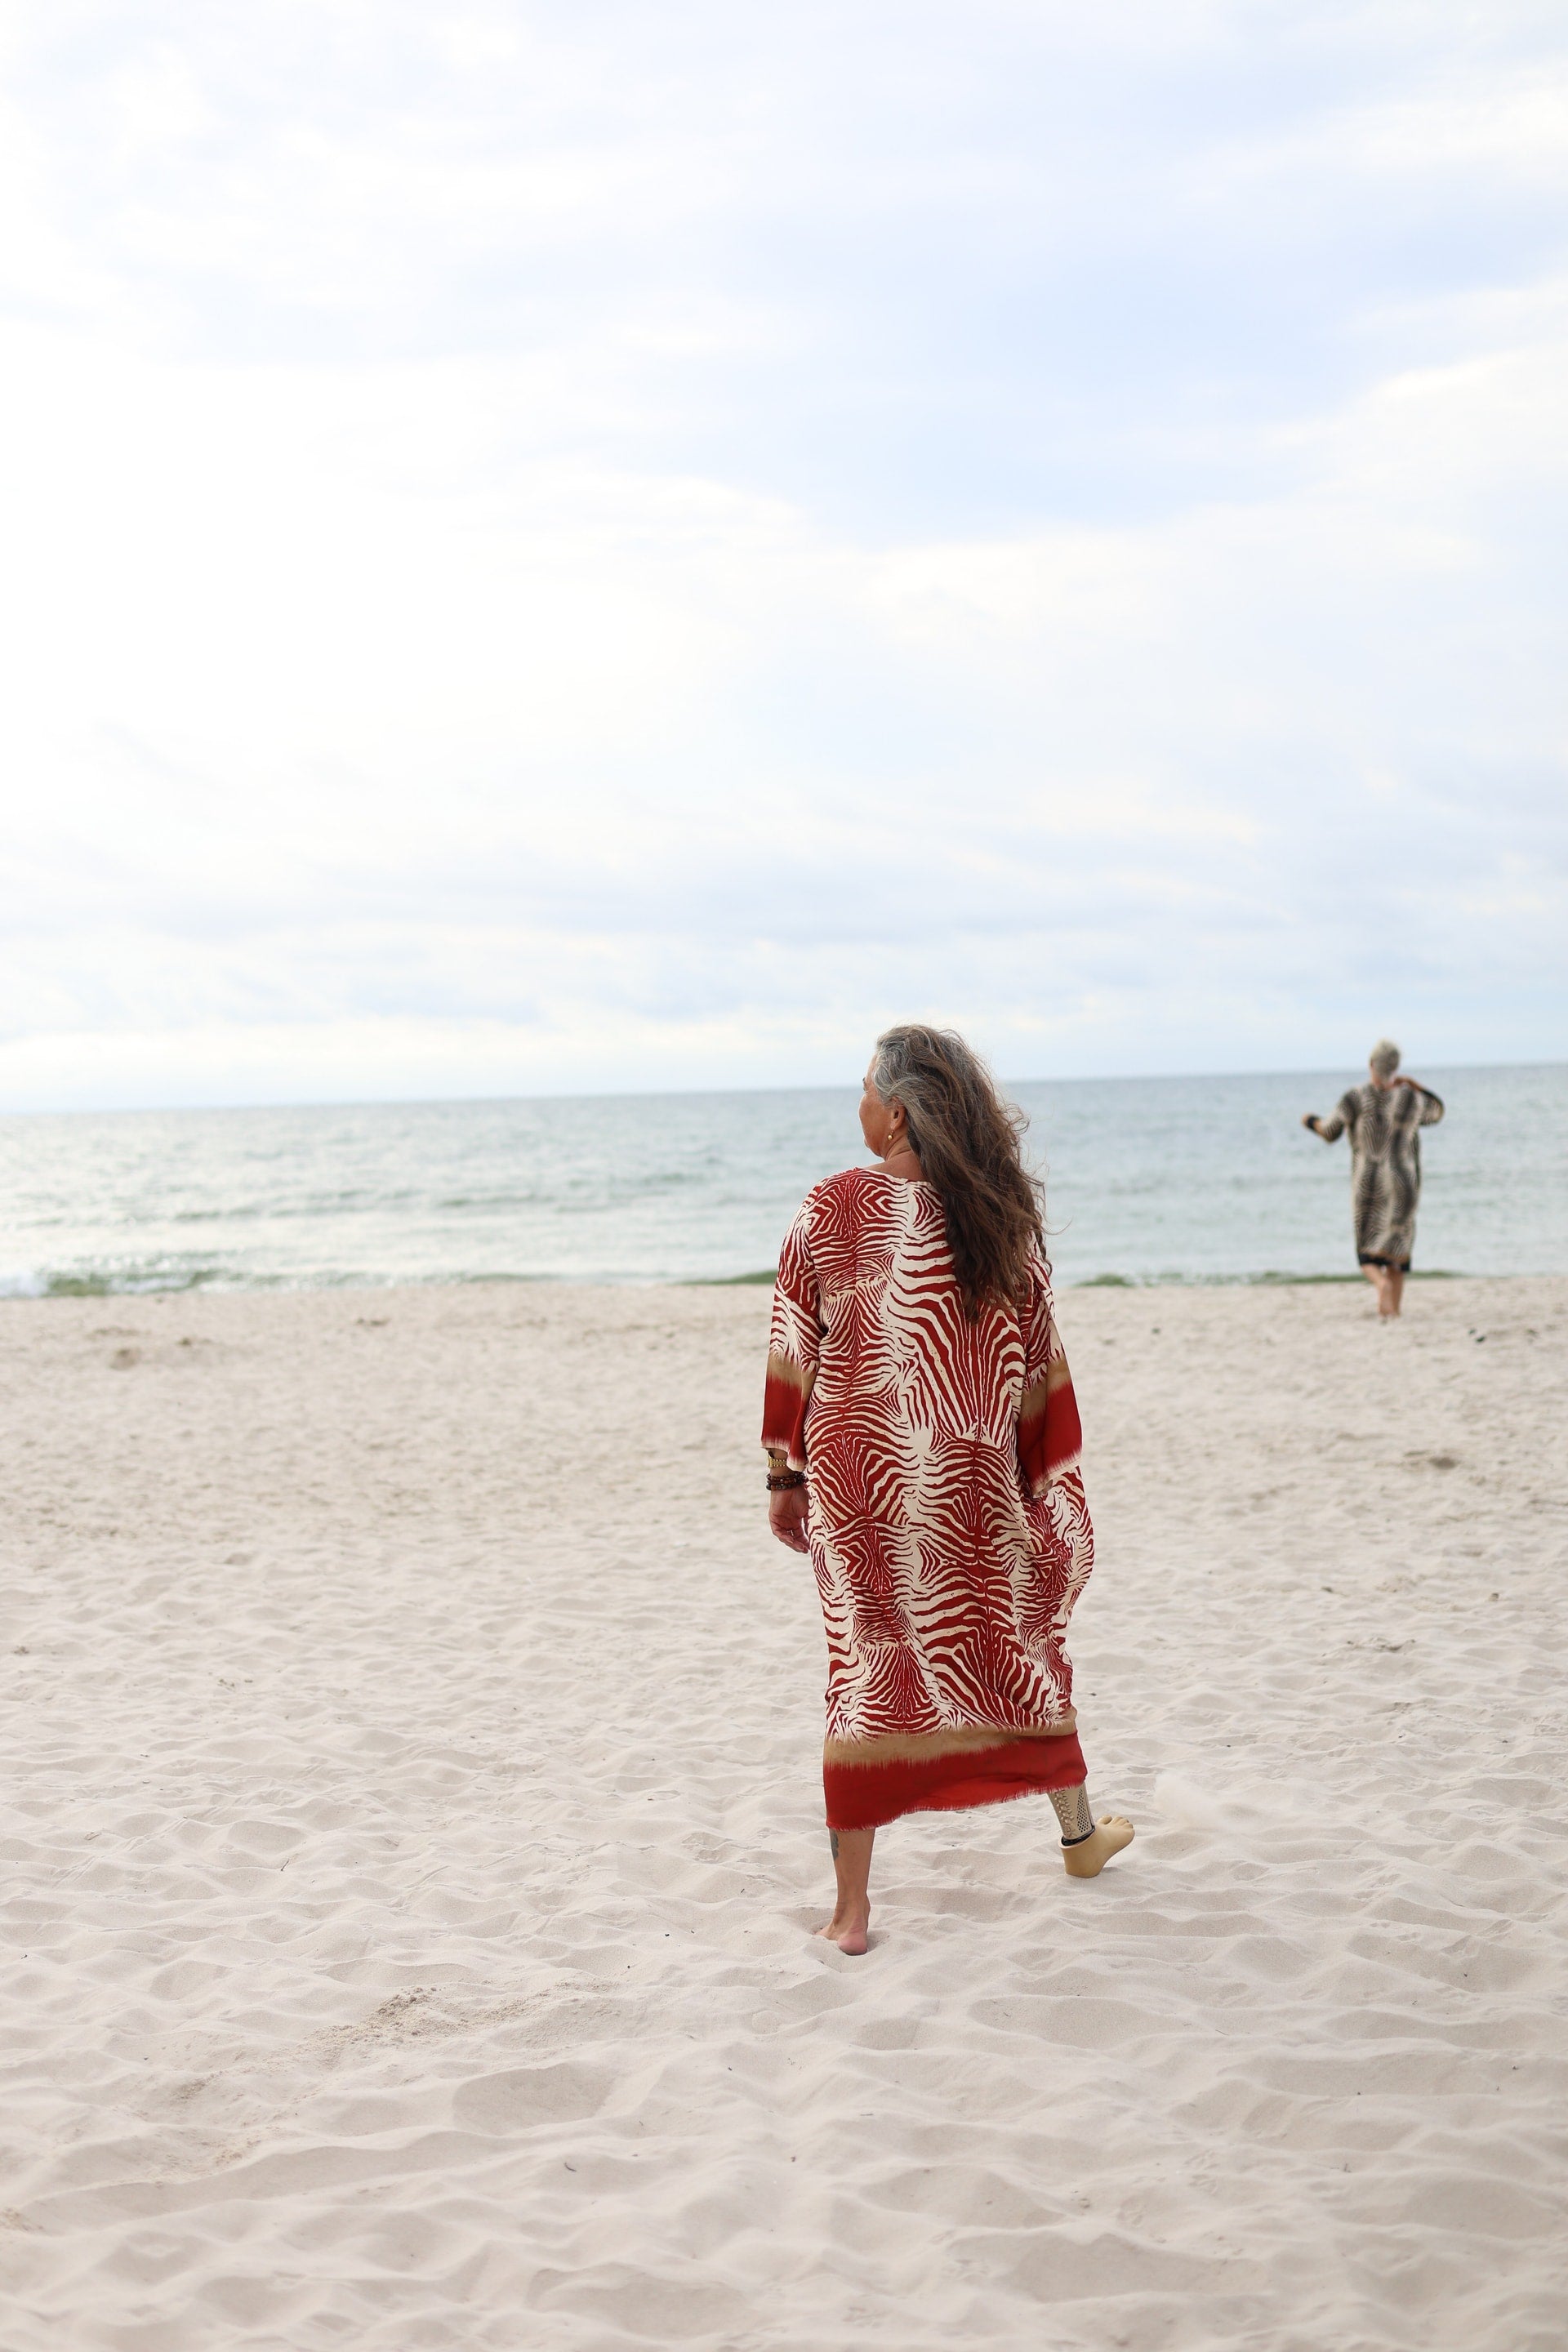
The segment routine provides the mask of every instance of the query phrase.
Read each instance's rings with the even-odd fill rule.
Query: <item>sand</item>
[[[0,1309],[5,1422],[3,2259],[5,2351],[681,2347],[1190,2352],[1559,2352],[1567,2336],[1563,1580],[1568,1537],[1568,1282],[1414,1285],[1403,1327],[1380,1329],[1362,1287],[1067,1293],[1060,1308],[1083,1404],[1101,1558],[1074,1641],[1093,1795],[1138,1819],[1139,1843],[1090,1885],[1065,1878],[1042,1801],[901,1823],[879,1839],[872,1951],[852,1961],[810,1937],[830,1888],[819,1804],[821,1633],[806,1570],[765,1538],[754,1444],[766,1293],[497,1286],[353,1294],[12,1303]]]

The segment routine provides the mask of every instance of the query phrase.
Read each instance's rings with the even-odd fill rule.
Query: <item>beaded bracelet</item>
[[[806,1483],[806,1475],[803,1470],[788,1469],[782,1472],[769,1472],[766,1478],[766,1488],[771,1493],[804,1486]]]

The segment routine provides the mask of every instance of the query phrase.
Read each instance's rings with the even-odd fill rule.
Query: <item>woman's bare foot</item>
[[[837,1913],[832,1920],[816,1933],[819,1937],[836,1944],[840,1950],[850,1956],[862,1956],[868,1951],[869,1912],[868,1907],[856,1912]]]
[[[867,1952],[869,1917],[868,1880],[875,1834],[875,1828],[828,1832],[837,1880],[836,1906],[832,1920],[816,1933],[849,1956],[860,1956]]]
[[[1063,1848],[1064,1865],[1068,1874],[1083,1879],[1097,1876],[1110,1858],[1132,1842],[1135,1832],[1133,1823],[1124,1816],[1107,1814],[1100,1817],[1092,1834]]]

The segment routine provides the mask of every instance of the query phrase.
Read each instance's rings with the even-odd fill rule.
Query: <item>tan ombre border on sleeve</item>
[[[815,1380],[815,1369],[806,1370],[776,1349],[771,1349],[767,1360],[766,1376],[769,1381],[777,1381],[781,1385],[795,1389],[804,1400],[809,1398]]]
[[[1020,1423],[1026,1426],[1034,1423],[1047,1412],[1050,1400],[1072,1385],[1070,1371],[1065,1355],[1058,1355],[1047,1367],[1044,1376],[1030,1386],[1022,1398],[1019,1410]]]
[[[783,1454],[792,1468],[805,1468],[804,1429],[805,1412],[815,1382],[815,1368],[805,1368],[774,1348],[768,1355],[764,1395],[763,1445],[770,1455]]]

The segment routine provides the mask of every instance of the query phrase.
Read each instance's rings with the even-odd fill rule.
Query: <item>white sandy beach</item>
[[[819,1790],[821,1632],[807,1568],[766,1538],[756,1444],[766,1291],[521,1287],[8,1303],[0,1311],[5,1419],[4,2326],[5,2351],[515,2352],[537,2346],[1056,2352],[1559,2352],[1568,2335],[1564,1570],[1568,1566],[1568,1281],[1415,1284],[1403,1328],[1379,1329],[1364,1287],[1066,1292],[1059,1313],[1082,1403],[1100,1560],[1073,1643],[1093,1794],[1134,1813],[1139,1843],[1092,1885],[1066,1880],[1043,1802],[900,1823],[879,1839],[872,1953],[856,1962],[810,1938],[830,1885]]]

